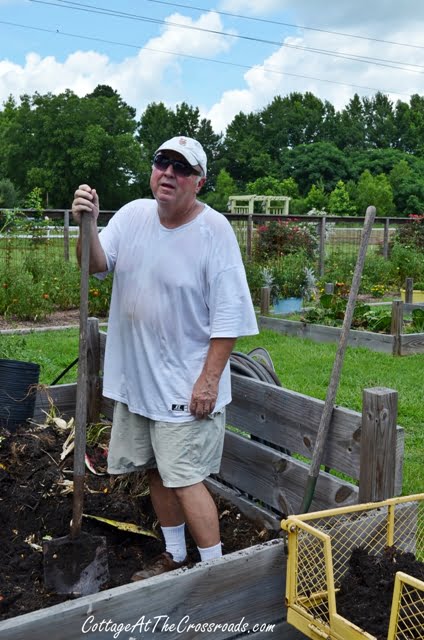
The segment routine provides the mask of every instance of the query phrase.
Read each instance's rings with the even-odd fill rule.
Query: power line
[[[319,32],[327,34],[334,35],[382,43],[411,48],[424,49],[424,46],[407,43],[402,43],[373,37],[334,31],[315,27],[310,27],[303,25],[299,25],[273,20],[238,14],[199,7],[161,0],[146,0],[149,2],[170,6],[189,9],[203,12],[208,11],[212,11],[216,14],[269,24]]]
[[[279,41],[268,40],[246,35],[237,34],[176,23],[159,19],[113,10],[105,9],[101,7],[88,5],[68,0],[58,0],[58,2],[43,0],[30,0],[31,2],[81,11],[85,12],[122,18],[137,21],[141,21],[197,31],[235,38],[292,49],[305,51],[338,58],[400,70],[418,74],[423,74],[424,72],[417,69],[424,69],[423,65],[417,65],[400,62],[350,54],[286,43]],[[405,67],[417,67],[415,69]]]
[[[252,66],[232,62],[216,60],[214,59],[187,54],[177,53],[173,51],[151,48],[133,44],[77,34],[51,29],[0,20],[0,24],[38,31],[69,37],[108,44],[127,47],[139,50],[145,50],[156,53],[164,53],[178,57],[188,58],[223,65],[251,70]],[[282,71],[276,67],[262,67],[263,71],[279,75],[285,75],[298,78],[333,84],[371,91],[406,96],[411,94],[394,90],[379,89],[361,85],[347,83],[310,76]]]

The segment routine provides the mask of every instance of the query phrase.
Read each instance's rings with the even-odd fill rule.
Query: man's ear
[[[199,192],[205,183],[206,181],[206,177],[202,176],[197,179],[197,192]]]

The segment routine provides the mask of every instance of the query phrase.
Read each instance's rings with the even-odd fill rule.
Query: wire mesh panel
[[[396,498],[382,502],[289,517],[281,524],[288,533],[289,554],[287,584],[288,620],[312,639],[324,633],[345,640],[363,637],[363,632],[337,614],[336,596],[350,567],[354,551],[359,550],[377,558],[388,552],[393,553],[393,562],[396,563],[396,553],[413,554],[415,560],[422,561],[424,557],[424,493],[414,496]],[[390,633],[387,640],[424,638],[424,582],[407,575],[405,579],[397,579],[394,592]],[[340,620],[344,621],[345,627],[340,627]]]

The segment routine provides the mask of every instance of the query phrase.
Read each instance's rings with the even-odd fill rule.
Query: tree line
[[[150,103],[138,120],[135,108],[125,102],[117,92],[107,85],[99,85],[93,92],[81,98],[69,90],[58,95],[46,94],[23,95],[19,100],[9,97],[0,108],[0,207],[24,206],[26,196],[35,188],[40,189],[47,208],[68,208],[75,188],[81,181],[95,185],[100,195],[102,209],[115,209],[130,199],[150,196],[149,179],[153,152],[164,140],[175,135],[185,135],[197,138],[205,148],[209,159],[209,172],[202,198],[219,210],[226,212],[228,196],[254,193],[261,195],[287,195],[292,198],[290,212],[300,214],[312,209],[325,210],[336,215],[362,215],[368,203],[375,204],[380,215],[408,215],[424,213],[424,96],[412,95],[409,102],[398,101],[395,105],[386,95],[378,92],[372,97],[355,96],[338,112],[330,102],[321,100],[310,92],[276,96],[269,105],[258,111],[237,114],[222,134],[215,133],[209,119],[202,118],[198,108],[183,102],[172,109],[161,103]]]

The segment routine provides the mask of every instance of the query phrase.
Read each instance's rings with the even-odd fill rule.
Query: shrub
[[[396,234],[395,241],[397,243],[410,248],[424,250],[424,215],[411,214],[409,217],[414,221],[412,223],[400,225]]]
[[[44,318],[52,311],[52,304],[49,293],[45,288],[43,282],[35,282],[33,276],[27,271],[9,268],[7,272],[3,271],[0,275],[0,280],[2,284],[2,290],[0,313],[8,316],[12,316],[20,320],[39,320]]]
[[[396,242],[391,251],[390,260],[396,272],[396,281],[399,286],[403,286],[406,278],[409,277],[413,278],[417,282],[424,280],[424,255],[422,250],[413,249],[407,246],[397,243]]]
[[[310,266],[308,257],[302,250],[301,252],[290,254],[282,257],[270,264],[270,268],[272,273],[274,288],[274,296],[282,298],[293,297],[303,297],[307,284],[307,274],[306,267]]]
[[[317,247],[317,238],[309,226],[299,224],[287,221],[277,220],[258,227],[254,250],[256,259],[260,262],[294,253],[301,251],[309,258],[313,258]]]

